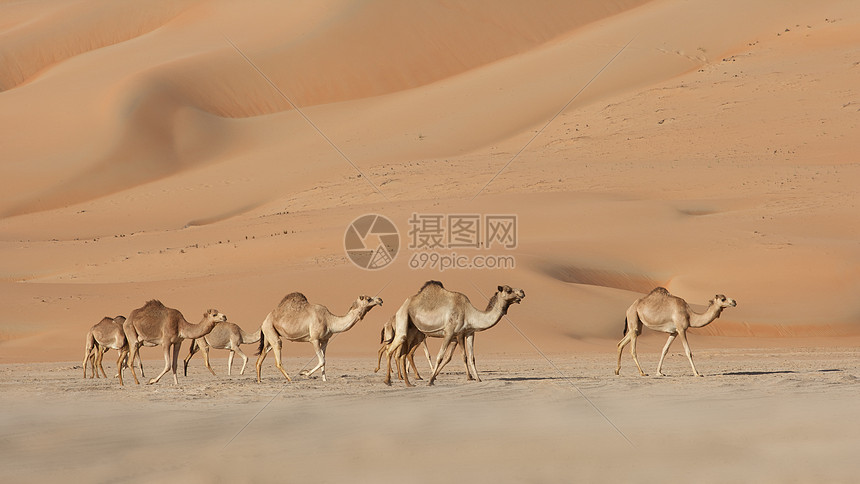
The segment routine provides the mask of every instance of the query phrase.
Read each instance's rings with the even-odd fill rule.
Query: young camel
[[[690,328],[700,328],[709,324],[719,317],[724,308],[737,306],[736,301],[721,294],[715,296],[711,301],[706,311],[701,314],[695,313],[683,299],[672,295],[664,287],[657,287],[647,295],[635,301],[627,311],[624,330],[624,337],[618,344],[618,363],[615,374],[619,376],[623,348],[631,342],[631,354],[641,376],[647,376],[641,367],[637,357],[636,346],[637,338],[641,332],[643,325],[653,330],[669,333],[669,338],[663,349],[657,368],[657,374],[663,377],[662,366],[670,345],[679,335],[695,376],[702,376],[697,370],[693,362],[692,355],[685,332]]]
[[[216,375],[209,362],[209,348],[224,349],[229,350],[227,375],[231,375],[232,366],[234,355],[237,351],[243,361],[240,375],[244,374],[248,358],[241,349],[239,345],[257,343],[261,338],[261,329],[252,334],[245,333],[238,325],[228,322],[216,323],[214,328],[206,335],[201,338],[192,340],[188,355],[184,360],[184,375],[187,375],[188,363],[197,351],[202,351],[205,365],[213,375]]]
[[[426,340],[426,335],[418,330],[414,325],[409,325],[407,332],[406,348],[407,360],[408,365],[414,372],[417,380],[422,380],[414,361],[414,354],[418,347],[423,344],[425,355],[432,372],[433,366]],[[386,356],[386,360],[390,362],[388,355],[389,348],[394,336],[394,326],[395,316],[392,316],[385,324],[381,331],[381,346],[378,352],[378,364],[373,372],[378,372],[381,367],[381,360],[384,353]],[[402,374],[398,378],[403,379]]]
[[[321,368],[322,379],[326,382],[325,363],[325,354],[328,343],[334,334],[347,331],[363,318],[372,307],[383,304],[382,298],[361,295],[355,300],[345,316],[335,316],[324,306],[310,303],[302,293],[294,292],[284,297],[276,308],[268,314],[261,327],[262,335],[257,352],[258,358],[256,365],[257,382],[261,382],[261,367],[270,348],[274,350],[276,366],[287,380],[292,381],[282,366],[281,357],[281,337],[293,342],[310,342],[313,346],[319,361],[317,366],[309,371],[302,371],[300,375],[309,376]]]
[[[160,301],[152,300],[147,302],[144,306],[133,311],[123,325],[124,332],[129,342],[130,352],[129,360],[133,361],[140,347],[145,344],[160,345],[164,347],[165,368],[157,377],[149,380],[148,384],[153,384],[159,381],[172,368],[174,383],[178,385],[178,379],[176,374],[179,350],[183,339],[194,339],[201,338],[210,332],[217,323],[227,321],[227,316],[214,309],[210,309],[205,312],[200,323],[196,324],[188,323],[179,310],[165,307]],[[136,384],[140,384],[132,366],[131,369],[132,375]],[[120,384],[123,385],[122,370],[120,369]]]
[[[432,385],[441,370],[450,359],[458,340],[463,342],[467,366],[477,381],[481,381],[475,366],[474,349],[474,333],[486,330],[496,325],[507,312],[511,303],[520,303],[525,296],[524,291],[506,286],[499,286],[484,311],[477,310],[463,293],[447,291],[439,281],[427,281],[416,295],[407,298],[396,314],[395,335],[389,349],[389,357],[396,355],[398,368],[398,372],[404,376],[404,381],[407,386],[413,386],[408,379],[408,375],[403,371],[406,355],[405,351],[410,323],[427,336],[444,338],[428,383]],[[390,385],[390,363],[385,382]]]
[[[99,373],[96,368],[100,369],[103,376],[107,378],[102,364],[103,354],[112,348],[119,353],[117,368],[125,364],[129,350],[122,325],[127,318],[121,315],[114,318],[105,317],[90,329],[86,336],[85,353],[83,362],[84,378],[86,377],[88,363],[92,369],[90,378],[99,378]],[[143,375],[142,361],[139,357],[137,361],[140,370]]]

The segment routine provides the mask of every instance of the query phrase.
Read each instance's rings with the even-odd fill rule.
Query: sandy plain
[[[0,366],[3,404],[0,473],[17,481],[50,482],[65,477],[82,482],[321,480],[395,481],[452,477],[477,480],[570,481],[851,482],[855,463],[860,289],[860,138],[860,9],[856,1],[446,1],[146,2],[85,0],[74,2],[0,2]],[[328,382],[301,379],[284,387],[269,360],[260,386],[248,375],[223,377],[224,360],[216,351],[216,379],[195,360],[187,378],[141,387],[81,378],[84,334],[104,316],[126,315],[153,297],[182,311],[191,323],[212,306],[252,332],[281,298],[295,290],[341,314],[359,294],[379,295],[386,304],[331,344]],[[499,283],[523,288],[528,296],[500,324],[477,337],[478,364],[487,381],[467,384],[456,358],[434,388],[386,387],[372,370],[381,324],[427,279],[439,279],[481,306]],[[689,336],[703,379],[692,378],[680,347],[672,348],[667,378],[634,378],[627,353],[621,378],[611,374],[626,307],[659,284],[701,309],[718,292],[738,300],[718,321]],[[446,269],[409,267],[419,250],[410,246],[413,215],[516,215],[516,248],[441,249],[444,254],[514,257],[513,269]],[[375,272],[356,268],[344,253],[344,233],[364,213],[390,217],[400,233],[401,249],[393,263]],[[646,333],[639,356],[652,373],[664,337]],[[285,345],[295,374],[313,356],[307,343]],[[159,350],[145,349],[148,374],[161,366]]]

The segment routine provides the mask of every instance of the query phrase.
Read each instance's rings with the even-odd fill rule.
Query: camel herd
[[[257,343],[256,380],[261,383],[262,364],[270,351],[274,351],[275,365],[287,381],[292,381],[282,364],[282,340],[311,343],[318,358],[318,365],[300,373],[308,377],[318,370],[326,382],[325,355],[328,344],[334,335],[352,329],[374,306],[383,306],[382,298],[361,295],[357,298],[344,316],[336,316],[323,305],[310,303],[302,293],[294,292],[284,297],[266,317],[258,331],[250,334],[227,320],[227,316],[215,309],[206,310],[198,324],[189,323],[178,310],[166,307],[160,301],[151,300],[125,317],[104,318],[87,332],[83,366],[85,379],[90,366],[90,378],[106,376],[102,363],[104,353],[112,348],[118,352],[116,377],[123,386],[123,369],[129,368],[135,383],[139,384],[134,366],[135,360],[143,378],[145,372],[138,352],[141,346],[163,346],[165,366],[158,376],[149,380],[149,385],[157,382],[170,370],[177,385],[177,365],[181,342],[186,339],[192,339],[189,353],[183,361],[186,376],[189,361],[199,350],[203,355],[205,366],[215,375],[209,361],[209,348],[229,350],[227,375],[231,374],[234,354],[238,352],[243,361],[240,374],[244,374],[248,359],[239,345]],[[462,346],[467,379],[480,381],[475,361],[474,348],[474,333],[493,328],[506,314],[511,304],[520,303],[525,297],[524,291],[506,285],[498,286],[484,311],[476,308],[464,294],[446,289],[440,281],[428,281],[389,318],[383,327],[376,371],[380,370],[383,354],[387,360],[386,384],[391,385],[392,358],[404,384],[411,387],[408,371],[421,378],[413,358],[418,346],[423,346],[431,371],[428,384],[433,385],[441,370],[450,361],[458,343]],[[723,295],[714,296],[704,314],[695,313],[684,300],[671,294],[664,288],[658,287],[632,304],[627,311],[623,338],[618,344],[618,365],[614,374],[620,373],[622,350],[630,342],[633,360],[642,376],[646,376],[637,359],[636,343],[643,326],[670,334],[658,363],[657,374],[662,375],[662,365],[671,344],[679,335],[695,376],[703,376],[696,370],[686,336],[686,330],[705,326],[719,317],[723,309],[736,306],[736,301]],[[438,354],[432,359],[426,340],[427,336],[443,340]]]

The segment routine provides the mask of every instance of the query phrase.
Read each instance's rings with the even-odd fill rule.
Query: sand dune
[[[122,314],[149,298],[178,293],[174,305],[193,314],[215,305],[252,327],[286,291],[327,288],[316,296],[327,304],[378,291],[395,305],[427,279],[437,278],[477,298],[474,287],[508,283],[526,288],[535,306],[517,316],[562,352],[553,335],[614,338],[623,308],[653,285],[662,284],[700,307],[716,292],[729,294],[741,303],[711,335],[772,335],[853,334],[860,305],[853,296],[860,285],[856,225],[855,162],[858,95],[855,86],[858,11],[849,3],[731,2],[713,6],[674,2],[478,3],[427,2],[407,7],[398,2],[329,2],[240,6],[228,2],[140,5],[80,3],[36,11],[24,5],[8,5],[0,44],[4,57],[0,141],[5,194],[0,203],[0,227],[6,348],[28,349],[42,333],[76,334],[106,314]],[[365,212],[385,213],[406,233],[411,213],[515,213],[521,221],[516,270],[476,273],[408,270],[409,250],[381,275],[366,274],[350,265],[343,252],[343,232],[350,221]],[[81,298],[35,310],[33,302],[71,292]],[[299,115],[260,73],[303,110]],[[361,352],[375,345],[369,338],[352,343]],[[249,288],[234,298],[237,283]]]

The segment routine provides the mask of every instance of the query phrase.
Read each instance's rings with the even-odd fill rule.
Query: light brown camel
[[[105,317],[88,331],[86,338],[85,354],[83,362],[84,378],[86,377],[88,363],[92,369],[90,378],[99,377],[99,373],[96,368],[100,369],[103,376],[107,379],[102,363],[104,353],[111,349],[116,350],[119,354],[117,365],[117,376],[121,365],[126,365],[129,349],[122,325],[127,318],[121,315],[114,318]],[[142,361],[138,357],[137,364],[143,375]]]
[[[425,355],[432,372],[433,366],[426,340],[426,335],[418,330],[414,325],[409,325],[407,333],[406,350],[408,367],[412,369],[415,374],[417,380],[423,380],[414,362],[414,354],[418,347],[423,344]],[[388,350],[394,336],[394,326],[395,316],[391,316],[381,330],[381,346],[378,352],[378,363],[373,372],[378,372],[381,366],[381,360],[384,353],[386,355],[386,359],[389,363],[391,358],[388,358]],[[398,375],[401,380],[402,375]]]
[[[310,342],[313,346],[319,361],[317,366],[309,371],[302,371],[301,375],[309,376],[321,368],[322,379],[326,382],[325,365],[325,354],[328,343],[334,334],[344,332],[350,329],[359,321],[376,305],[382,305],[383,301],[380,297],[358,296],[345,316],[335,316],[324,306],[310,303],[302,293],[294,292],[284,297],[276,308],[268,314],[261,327],[262,335],[257,352],[259,356],[256,365],[257,382],[261,382],[261,367],[269,349],[274,349],[276,366],[287,380],[292,381],[282,366],[281,357],[281,336],[293,342]]]
[[[174,378],[174,383],[178,385],[177,370],[178,356],[182,340],[201,338],[210,332],[217,323],[226,321],[227,317],[215,309],[210,309],[204,312],[201,322],[197,324],[188,323],[179,310],[165,307],[160,301],[150,300],[143,307],[133,310],[122,327],[129,342],[130,352],[129,360],[133,362],[141,345],[147,344],[162,345],[164,349],[165,368],[156,378],[150,379],[149,384],[157,383],[171,368]],[[132,375],[136,384],[140,384],[132,366],[131,369]],[[120,383],[122,386],[122,370],[120,370]]]
[[[736,301],[721,294],[715,296],[704,313],[696,314],[683,299],[672,295],[664,287],[657,287],[647,295],[635,301],[627,310],[624,331],[624,337],[618,344],[618,365],[614,374],[619,375],[623,348],[631,342],[631,354],[641,376],[647,376],[640,366],[636,350],[637,337],[641,332],[643,325],[653,330],[669,333],[669,338],[663,349],[657,368],[657,374],[663,377],[662,368],[663,362],[670,346],[676,337],[680,337],[695,376],[702,376],[697,370],[693,362],[692,355],[685,332],[690,328],[700,328],[709,324],[719,317],[724,308],[737,306]]]
[[[463,342],[468,367],[478,382],[480,379],[475,365],[474,350],[474,333],[486,330],[496,325],[506,313],[511,303],[520,303],[525,296],[523,289],[515,289],[508,286],[499,286],[484,311],[475,308],[464,294],[447,290],[437,281],[427,281],[416,295],[407,298],[396,314],[395,335],[389,350],[389,358],[394,355],[397,359],[398,370],[404,377],[404,381],[407,386],[413,386],[402,369],[405,365],[405,345],[408,335],[408,327],[411,323],[424,334],[431,337],[441,337],[443,341],[435,362],[428,384],[432,385],[441,370],[450,359],[458,340]],[[385,382],[390,385],[390,366]]]
[[[209,348],[224,349],[229,350],[227,375],[231,375],[234,355],[237,351],[243,361],[240,374],[244,374],[248,358],[241,349],[239,345],[257,343],[261,337],[261,329],[252,334],[245,333],[238,325],[228,322],[216,323],[214,328],[206,335],[201,338],[192,341],[189,349],[189,353],[184,360],[184,373],[187,377],[188,363],[197,351],[202,351],[205,365],[213,375],[216,375],[209,362]]]

